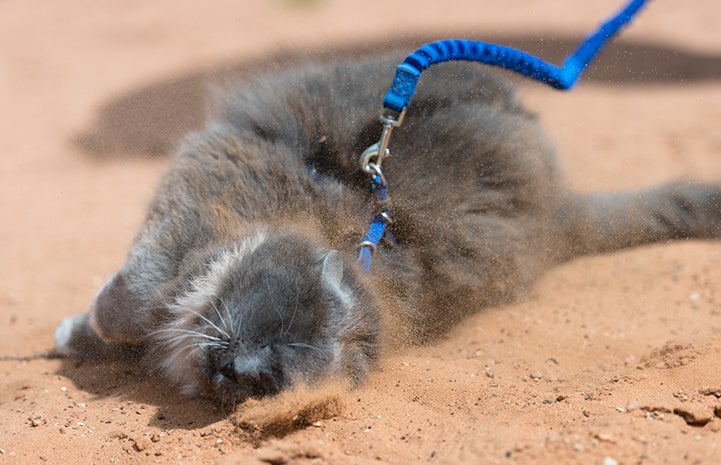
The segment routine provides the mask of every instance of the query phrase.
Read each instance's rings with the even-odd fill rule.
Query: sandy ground
[[[157,380],[144,379],[133,366],[64,363],[58,360],[0,361],[0,463],[121,464],[125,463],[312,464],[419,463],[716,464],[721,456],[721,244],[686,241],[579,260],[550,272],[523,303],[479,312],[433,347],[415,348],[386,359],[364,387],[352,392],[301,393],[241,407],[235,415],[225,415],[203,401],[183,399]],[[42,2],[7,0],[0,3],[0,100],[2,107],[0,178],[0,354],[28,354],[51,348],[54,327],[65,316],[85,309],[104,278],[120,265],[176,138],[202,121],[203,99],[210,82],[263,69],[268,61],[301,61],[307,53],[324,55],[382,48],[384,43],[424,39],[458,36],[504,40],[557,60],[596,22],[618,7],[618,0],[487,1],[461,0],[454,2],[320,0],[312,2],[270,0],[185,2],[95,1]],[[573,92],[563,94],[529,83],[521,90],[529,107],[540,114],[558,145],[571,184],[583,190],[636,188],[678,176],[721,181],[721,4],[716,0],[654,3]],[[263,425],[288,411],[295,420],[272,428]]]

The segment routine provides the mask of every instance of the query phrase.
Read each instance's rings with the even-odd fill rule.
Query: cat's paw
[[[83,330],[87,325],[88,318],[87,314],[83,313],[65,318],[58,326],[54,335],[55,349],[58,354],[66,356],[75,356],[79,354],[72,344],[74,337],[73,336]]]

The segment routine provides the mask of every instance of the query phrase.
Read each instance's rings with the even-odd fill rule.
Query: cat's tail
[[[553,232],[560,241],[556,259],[563,261],[582,255],[608,252],[663,241],[685,239],[721,239],[721,184],[703,184],[678,181],[647,190],[632,192],[583,194],[569,192],[555,213]]]

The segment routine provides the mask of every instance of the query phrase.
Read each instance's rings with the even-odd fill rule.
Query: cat
[[[555,152],[536,116],[523,109],[507,80],[478,65],[451,62],[428,70],[422,78],[402,127],[393,134],[393,155],[383,168],[389,184],[393,242],[379,245],[369,274],[364,274],[355,260],[356,248],[376,210],[368,176],[358,166],[359,155],[380,136],[379,105],[399,59],[387,57],[332,65],[312,64],[258,79],[221,95],[205,129],[187,137],[164,176],[124,266],[104,284],[88,312],[65,318],[54,335],[58,353],[83,358],[109,358],[140,354],[149,373],[161,373],[184,394],[205,396],[227,405],[276,393],[298,382],[311,384],[333,375],[361,384],[384,350],[432,340],[478,309],[519,300],[546,269],[575,257],[676,239],[721,237],[721,184],[674,182],[639,192],[580,194],[565,188]]]

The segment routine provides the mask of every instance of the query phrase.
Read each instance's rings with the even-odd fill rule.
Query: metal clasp
[[[368,147],[362,154],[360,158],[360,166],[363,171],[373,176],[378,176],[385,185],[385,179],[381,170],[382,163],[385,157],[390,156],[389,144],[392,130],[402,124],[406,111],[405,107],[399,114],[393,115],[384,108],[379,117],[380,121],[383,125],[383,129],[379,141]]]

